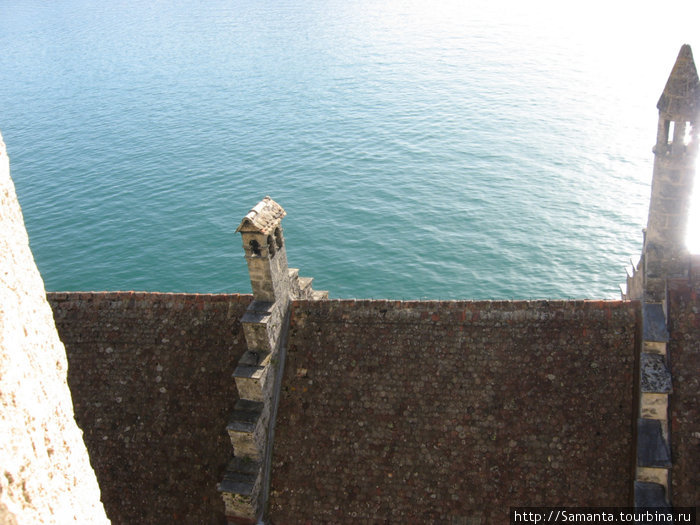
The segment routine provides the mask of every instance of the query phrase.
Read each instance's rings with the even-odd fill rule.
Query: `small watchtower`
[[[281,220],[286,214],[285,210],[267,195],[245,216],[236,231],[241,233],[246,260],[248,265],[252,289],[256,301],[273,302],[281,298],[287,298],[289,291],[289,277],[288,266],[281,224]]]
[[[241,319],[247,346],[247,350],[240,359],[233,375],[239,396],[227,428],[233,449],[233,456],[218,487],[222,495],[229,524],[254,525],[262,518],[269,492],[269,477],[274,437],[274,426],[286,354],[285,343],[289,324],[291,301],[300,299],[321,300],[328,298],[328,292],[312,290],[313,278],[299,277],[299,270],[288,267],[281,222],[286,213],[284,209],[267,195],[244,217],[236,231],[241,233],[245,255],[247,261],[254,298]]]
[[[686,229],[699,139],[700,99],[700,84],[690,45],[683,45],[657,105],[659,112],[657,139],[653,151],[655,155],[651,197],[643,253],[645,267],[644,278],[645,299],[649,302],[662,302],[666,278],[679,275],[687,270],[687,250],[685,246]]]
[[[637,419],[634,500],[636,508],[670,508],[672,491],[671,474],[675,461],[671,452],[671,434],[680,430],[679,420],[670,425],[672,399],[675,387],[670,365],[672,358],[670,311],[667,296],[667,283],[678,278],[686,281],[690,274],[690,256],[685,244],[685,240],[698,146],[700,118],[700,82],[690,46],[683,44],[657,105],[659,115],[656,144],[653,149],[655,157],[648,219],[640,263],[628,277],[626,299],[641,300],[642,307],[641,343],[638,356],[637,382],[639,397]]]

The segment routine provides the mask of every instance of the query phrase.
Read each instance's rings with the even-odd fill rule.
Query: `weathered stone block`
[[[668,488],[669,469],[664,468],[642,467],[637,467],[636,478],[636,482],[655,483],[661,485],[666,489]]]
[[[666,500],[665,490],[664,486],[656,483],[642,482],[637,481],[634,485],[634,492],[635,508],[640,509],[649,508],[666,509],[671,508]]]
[[[266,385],[271,368],[270,366],[257,366],[239,365],[234,372],[234,377],[240,398],[255,401],[263,402],[266,398],[265,393],[270,390]]]
[[[224,501],[226,515],[240,518],[257,519],[259,512],[263,472],[262,464],[245,458],[234,458],[229,464],[222,480],[218,485],[218,489],[221,493]]]
[[[644,341],[657,342],[668,342],[669,336],[666,326],[665,314],[661,303],[645,303],[642,308],[643,316],[643,337]]]
[[[273,303],[266,302],[254,301],[250,306],[242,318],[241,322],[243,326],[247,344],[249,349],[269,352],[273,349],[270,343],[269,330],[268,324],[271,322],[273,310]]]
[[[642,351],[646,353],[655,354],[666,355],[666,342],[660,342],[644,341]]]
[[[640,361],[641,389],[642,393],[668,393],[672,391],[672,387],[671,374],[666,364],[666,356],[658,354],[641,353]]]
[[[262,461],[264,455],[270,407],[261,402],[240,399],[235,406],[233,415],[227,427],[227,431],[230,437],[236,457],[245,458],[255,461]]]
[[[667,420],[668,404],[668,394],[650,393],[645,392],[641,394],[641,414],[642,418],[650,419]]]
[[[671,468],[671,458],[669,446],[663,432],[661,421],[649,419],[641,418],[638,421],[637,458],[637,465],[641,467],[656,467]]]

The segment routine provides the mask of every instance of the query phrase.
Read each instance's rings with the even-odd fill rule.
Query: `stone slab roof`
[[[658,109],[675,120],[695,121],[700,111],[700,83],[690,46],[686,44],[682,46],[666,85],[657,105]]]
[[[280,223],[282,219],[286,214],[285,210],[277,203],[268,196],[267,196],[253,207],[244,218],[235,232],[244,231],[254,231],[266,234],[271,233]]]

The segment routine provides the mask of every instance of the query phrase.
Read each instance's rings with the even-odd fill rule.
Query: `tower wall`
[[[685,243],[685,238],[698,146],[698,125],[700,121],[700,83],[690,47],[684,44],[680,51],[657,106],[659,110],[659,118],[656,143],[653,149],[655,155],[649,211],[642,258],[644,266],[644,295],[647,302],[663,302],[665,298],[665,278],[687,275],[689,259]]]
[[[8,156],[0,136],[0,471],[0,521],[4,524],[108,524],[100,498],[100,491],[79,429],[75,422],[71,397],[66,380],[67,364],[65,351],[56,331],[51,310],[46,300],[43,283],[32,256],[20,208],[10,176]]]
[[[656,145],[649,214],[644,244],[645,280],[645,295],[648,302],[662,302],[665,297],[665,278],[685,275],[688,270],[688,253],[685,243],[688,216],[693,185],[697,144],[693,142],[680,152],[674,154],[669,150],[670,146]]]

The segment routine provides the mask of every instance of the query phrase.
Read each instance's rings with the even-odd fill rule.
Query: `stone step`
[[[643,320],[643,340],[653,342],[668,342],[669,336],[666,325],[665,315],[663,311],[663,307],[661,303],[645,303],[642,308]]]
[[[642,393],[662,393],[667,394],[672,392],[672,380],[671,373],[666,363],[666,356],[661,354],[642,352],[640,355],[640,385]]]
[[[241,399],[253,401],[263,402],[268,396],[270,388],[268,379],[272,376],[272,367],[269,361],[263,366],[259,365],[253,365],[239,364],[234,371],[233,376]]]
[[[299,277],[300,288],[302,293],[303,294],[304,294],[309,290],[311,289],[313,278],[307,277]]]
[[[299,274],[299,269],[295,268],[288,268],[288,274],[290,281],[293,280],[297,279]]]
[[[652,393],[642,392],[640,398],[640,409],[641,417],[645,419],[653,419],[665,421],[668,419],[668,394],[658,393]]]
[[[243,458],[234,458],[227,467],[223,480],[218,485],[218,491],[222,494],[225,506],[225,512],[227,516],[234,516],[240,518],[256,519],[261,493],[263,468],[262,463]]]
[[[667,509],[671,508],[667,502],[666,499],[664,486],[656,483],[640,482],[635,482],[634,487],[634,493],[635,507],[638,509],[649,509],[654,508]]]
[[[265,366],[270,359],[271,353],[266,351],[259,351],[247,350],[239,360],[238,365],[259,366]]]
[[[329,297],[329,293],[328,291],[320,290],[313,290],[312,292],[311,299],[314,300],[327,300]]]
[[[264,403],[240,399],[236,403],[232,417],[227,426],[227,431],[234,449],[235,456],[239,458],[246,458],[253,461],[262,461],[264,453],[267,430],[267,424],[269,420],[269,412]]]
[[[669,468],[672,466],[671,459],[670,448],[666,439],[661,421],[656,419],[639,418],[637,430],[637,466],[642,467]]]
[[[253,301],[247,309],[241,320],[248,348],[252,350],[260,350],[271,351],[270,344],[270,325],[273,317],[274,303],[257,301]]]

